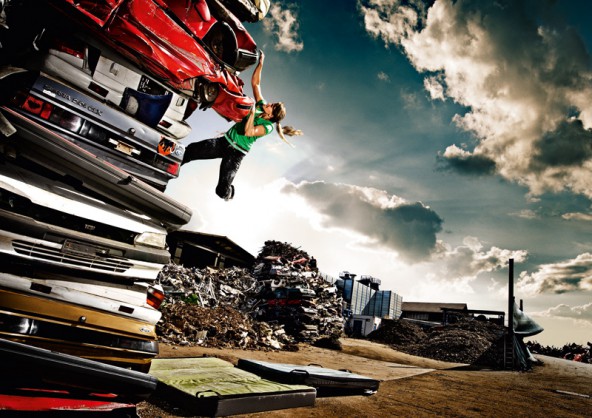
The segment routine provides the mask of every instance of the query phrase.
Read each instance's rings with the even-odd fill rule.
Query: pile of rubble
[[[426,339],[427,335],[419,325],[409,321],[401,320],[383,319],[379,328],[368,335],[368,339],[382,343],[392,345],[398,347],[403,347],[418,343]]]
[[[457,323],[433,327],[425,330],[418,325],[404,319],[400,320],[383,321],[381,328],[369,334],[368,338],[374,341],[392,345],[396,349],[414,355],[443,361],[493,366],[500,365],[503,361],[501,348],[499,344],[503,344],[503,337],[504,331],[503,327],[487,321],[479,321],[471,318],[459,319]]]
[[[266,348],[277,349],[294,349],[297,342],[313,342],[327,338],[335,340],[341,336],[343,331],[342,300],[335,286],[324,280],[318,272],[314,258],[288,244],[268,240],[258,256],[253,271],[234,267],[220,270],[187,268],[170,264],[163,269],[159,277],[160,284],[165,288],[166,299],[162,309],[163,316],[156,329],[161,341],[175,344],[256,349]]]
[[[203,269],[189,268],[173,264],[168,264],[162,270],[159,276],[159,280],[167,295],[166,302],[173,303],[180,301],[184,301],[197,304],[203,307],[214,307],[220,305],[228,305],[247,312],[253,310],[253,296],[260,292],[261,286],[255,278],[248,270],[234,267],[218,270],[207,268]]]
[[[228,305],[224,305],[213,307],[203,307],[193,303],[180,301],[176,303],[168,304],[163,307],[163,318],[157,326],[157,332],[162,342],[180,345],[200,345],[206,347],[252,349],[282,349],[289,350],[296,349],[294,339],[287,335],[282,327],[273,326],[263,322],[255,321],[248,315]]]

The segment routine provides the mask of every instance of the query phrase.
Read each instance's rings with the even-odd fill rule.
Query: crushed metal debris
[[[161,309],[163,316],[156,329],[160,341],[177,345],[198,345],[206,347],[237,348],[260,350],[297,350],[299,342],[308,342],[320,347],[340,350],[339,338],[343,335],[344,324],[342,295],[338,289],[319,274],[314,258],[302,250],[277,241],[266,241],[252,268],[198,269],[169,264],[161,272],[159,280],[165,289],[166,299]],[[394,349],[414,355],[457,363],[491,365],[501,364],[499,345],[503,340],[504,328],[490,322],[459,318],[456,323],[424,329],[415,323],[405,320],[382,319],[381,327],[367,335],[370,340],[391,345]]]
[[[198,269],[169,264],[160,273],[159,280],[165,291],[166,299],[161,309],[163,316],[156,328],[160,341],[173,344],[228,348],[294,350],[299,342],[336,341],[343,333],[342,299],[335,286],[319,274],[314,257],[288,244],[275,241],[266,241],[252,270],[233,267],[225,269]]]

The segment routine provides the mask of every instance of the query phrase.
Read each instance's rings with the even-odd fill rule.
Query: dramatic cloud
[[[437,77],[426,77],[424,80],[424,88],[429,92],[430,96],[433,100],[445,100],[444,87],[440,81]]]
[[[553,293],[557,294],[576,291],[592,291],[592,253],[583,253],[574,259],[554,264],[550,264],[542,265],[537,272],[530,274],[523,272],[517,284],[517,288],[527,295],[532,296],[542,293]]]
[[[321,222],[323,227],[350,230],[367,237],[371,246],[387,248],[395,251],[403,258],[409,261],[427,260],[436,248],[436,235],[441,229],[442,219],[431,209],[418,202],[412,203],[394,195],[390,196],[384,191],[350,185],[343,185],[320,182],[304,182],[297,185],[285,185],[283,192],[300,196],[323,217]]]
[[[573,212],[571,213],[567,213],[563,215],[562,214],[562,218],[568,220],[585,221],[589,222],[592,221],[592,215],[587,213]]]
[[[297,52],[302,50],[304,46],[302,42],[299,39],[298,31],[299,25],[297,18],[296,12],[290,9],[282,10],[280,6],[276,4],[273,4],[270,9],[268,16],[263,21],[263,26],[265,31],[272,33],[277,37],[277,41],[275,45],[276,50],[290,53],[291,52]]]
[[[516,250],[516,251],[494,247],[485,250],[481,242],[476,237],[466,237],[463,241],[463,245],[453,248],[445,244],[441,243],[439,251],[433,258],[434,262],[440,260],[441,263],[438,276],[454,279],[469,278],[473,279],[482,273],[495,271],[506,267],[510,258],[514,259],[518,263],[525,261],[528,255],[526,251],[522,250]]]
[[[461,151],[453,144],[443,153],[442,159],[461,172],[477,174],[495,172],[507,179],[528,186],[532,195],[566,190],[592,197],[592,131],[592,75],[589,55],[579,35],[559,18],[553,1],[502,0],[485,2],[478,0],[437,0],[426,10],[421,1],[405,0],[359,0],[359,6],[368,33],[389,45],[394,44],[401,48],[417,71],[426,74],[425,86],[433,99],[449,98],[468,109],[467,113],[455,115],[454,122],[461,128],[473,133],[477,142],[474,149]]]
[[[427,7],[432,2],[420,0],[363,0],[359,0],[358,4],[364,16],[364,22],[367,31],[374,36],[383,40],[386,46],[392,43],[396,44],[400,44],[407,38],[413,35],[414,32],[423,26],[427,13]]]
[[[565,304],[561,304],[550,308],[543,312],[538,312],[540,313],[536,313],[541,316],[554,317],[560,317],[567,318],[589,322],[592,322],[592,302],[584,305],[578,306],[569,306]]]
[[[471,153],[454,145],[447,148],[443,155],[438,157],[438,161],[441,163],[445,163],[440,168],[444,170],[449,169],[453,169],[461,174],[472,175],[480,175],[491,174],[495,172],[495,161],[486,156]]]

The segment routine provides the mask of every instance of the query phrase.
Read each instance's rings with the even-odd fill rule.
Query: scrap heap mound
[[[295,340],[286,334],[280,326],[257,322],[253,320],[252,312],[256,309],[257,300],[256,296],[261,289],[257,281],[246,269],[232,268],[220,270],[187,268],[169,263],[160,273],[160,282],[165,289],[166,298],[161,310],[163,315],[157,326],[157,332],[160,341],[173,344],[186,345],[201,345],[207,347],[256,349],[289,349],[295,344]]]
[[[368,339],[398,347],[404,347],[419,343],[427,339],[427,335],[419,325],[405,320],[392,320],[383,319],[379,328],[368,335]]]
[[[458,319],[455,323],[430,328],[424,331],[421,327],[404,319],[400,320],[383,321],[381,328],[369,334],[368,338],[374,341],[392,345],[396,349],[414,355],[444,361],[489,366],[495,367],[503,363],[502,351],[504,328],[488,321],[481,321],[466,317]]]
[[[313,257],[285,243],[268,240],[258,256],[253,270],[234,267],[220,270],[187,268],[171,264],[165,266],[158,279],[165,289],[166,299],[161,309],[163,316],[156,328],[160,341],[173,344],[227,348],[295,350],[299,341],[313,342],[326,338],[338,339],[342,334],[341,298],[337,293],[337,289],[319,274]]]
[[[264,301],[259,308],[258,317],[269,322],[283,324],[290,335],[296,336],[299,341],[315,342],[321,338],[328,338],[337,339],[342,335],[344,323],[342,315],[342,299],[336,287],[327,281],[319,274],[314,257],[310,256],[304,251],[293,247],[289,244],[276,241],[266,241],[264,246],[256,260],[255,275],[264,288],[259,297]]]

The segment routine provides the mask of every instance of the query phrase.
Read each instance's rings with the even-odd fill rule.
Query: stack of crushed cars
[[[342,298],[335,286],[324,278],[315,267],[310,267],[312,258],[304,251],[296,249],[289,244],[267,240],[252,269],[230,268],[220,270],[187,268],[170,264],[161,271],[159,282],[165,290],[166,298],[162,308],[163,318],[156,328],[161,341],[173,344],[254,349],[276,349],[293,350],[298,342],[316,342],[323,339],[338,339],[343,334]]]
[[[258,47],[240,22],[261,20],[270,4],[239,0],[0,0],[0,285],[0,339],[145,372],[158,352],[156,329],[165,292],[155,279],[171,259],[166,246],[166,234],[190,222],[192,210],[164,194],[168,182],[178,176],[185,149],[181,141],[192,131],[186,119],[197,109],[212,109],[228,120],[240,120],[248,111],[254,100],[244,94],[238,73],[258,61]]]

